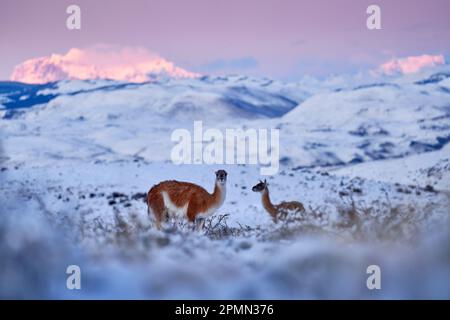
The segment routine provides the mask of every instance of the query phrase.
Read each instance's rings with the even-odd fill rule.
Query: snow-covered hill
[[[293,165],[338,165],[359,163],[367,161],[402,157],[440,149],[450,141],[450,73],[437,73],[429,77],[412,83],[379,83],[361,86],[346,90],[316,94],[282,117],[278,124],[284,129],[285,145],[292,156],[289,157]]]
[[[3,119],[0,126],[8,137],[4,142],[6,153],[20,155],[15,161],[25,161],[31,158],[35,161],[44,161],[53,155],[62,154],[66,157],[88,160],[97,159],[114,159],[126,157],[142,157],[148,160],[168,160],[171,146],[170,135],[175,128],[191,128],[194,120],[203,120],[205,124],[210,126],[235,125],[237,118],[241,124],[254,119],[265,119],[282,116],[310,95],[294,85],[285,85],[280,82],[236,76],[237,77],[215,78],[204,77],[200,79],[170,80],[160,83],[130,84],[111,81],[66,81],[40,86],[33,86],[10,83],[2,84]],[[60,133],[55,137],[54,132]]]
[[[126,112],[134,108],[145,107],[150,111],[168,117],[187,119],[202,117],[206,120],[214,120],[238,117],[271,117],[280,116],[289,111],[311,94],[307,91],[301,90],[300,86],[293,84],[284,84],[280,82],[267,79],[250,78],[245,76],[215,77],[204,76],[198,79],[169,79],[165,81],[141,83],[131,83],[103,80],[82,80],[63,81],[41,85],[32,85],[13,82],[0,82],[0,92],[4,109],[11,110],[28,107],[50,101],[50,105],[75,104],[71,109],[82,108],[76,103],[80,100],[100,113],[104,111],[102,106],[111,107],[116,105],[127,106]],[[14,112],[8,112],[7,117],[13,116]]]
[[[393,184],[416,185],[429,186],[441,190],[450,190],[450,144],[446,144],[443,148],[437,151],[428,152],[405,157],[387,160],[367,162],[348,166],[329,171],[335,174],[346,176],[356,176],[371,180],[388,182]]]
[[[276,81],[239,76],[176,80],[155,83],[133,84],[102,80],[92,81],[66,81],[44,85],[33,86],[14,83],[3,83],[0,87],[1,102],[3,106],[3,119],[0,123],[4,136],[4,148],[8,154],[16,154],[14,161],[43,160],[62,154],[66,157],[88,160],[105,160],[140,157],[150,161],[170,160],[171,133],[176,127],[192,130],[193,120],[202,120],[205,126],[219,128],[281,128],[281,164],[293,167],[329,166],[352,164],[375,160],[396,158],[440,149],[450,141],[450,71],[443,67],[433,73],[424,73],[423,78],[408,76],[393,79],[389,82],[367,84],[345,88],[339,85],[320,85],[314,82],[286,84]]]

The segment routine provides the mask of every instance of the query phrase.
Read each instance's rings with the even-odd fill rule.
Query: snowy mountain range
[[[35,150],[36,145],[41,150],[47,148],[50,154],[63,153],[67,156],[88,160],[140,157],[149,161],[169,160],[171,143],[170,132],[176,128],[191,129],[193,120],[203,120],[206,126],[221,128],[238,128],[260,127],[281,129],[281,163],[292,167],[337,166],[375,160],[396,158],[438,150],[450,141],[450,72],[447,65],[417,74],[385,79],[381,82],[359,84],[346,81],[343,87],[339,81],[286,83],[278,81],[241,76],[217,77],[204,77],[192,79],[169,79],[157,82],[133,83],[103,80],[75,80],[36,85],[8,82],[0,83],[1,129],[5,138],[3,142],[6,154],[16,154],[15,161],[38,160],[42,153]],[[155,155],[155,147],[160,151]]]

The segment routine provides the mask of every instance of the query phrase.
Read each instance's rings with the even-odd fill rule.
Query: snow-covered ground
[[[450,190],[450,143],[439,150],[396,159],[368,162],[329,170],[334,174],[346,176],[356,176],[372,180],[387,182],[393,184],[398,183],[406,185],[416,185],[431,186],[439,190]]]
[[[347,79],[320,81],[308,79],[296,84],[238,76],[164,81],[160,83],[132,84],[109,81],[68,81],[34,87],[12,84],[0,85],[1,120],[0,200],[2,204],[0,226],[0,297],[65,298],[285,298],[450,298],[450,148],[450,72],[446,66],[417,75],[388,79],[370,84]],[[170,162],[171,134],[176,127],[192,130],[193,120],[202,120],[207,128],[280,128],[281,167],[277,175],[266,177],[273,203],[295,199],[306,205],[306,213],[275,224],[262,207],[260,196],[250,190],[262,178],[257,165],[175,165]],[[149,188],[160,180],[175,179],[197,183],[212,192],[215,170],[221,168],[228,171],[226,202],[199,232],[180,222],[166,224],[164,231],[155,231],[143,200]],[[65,268],[72,264],[80,265],[82,272],[82,291],[67,290]],[[368,290],[366,268],[374,263],[382,269],[382,290]]]

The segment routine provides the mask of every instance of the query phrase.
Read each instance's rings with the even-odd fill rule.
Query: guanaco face
[[[254,186],[252,187],[252,191],[255,192],[261,192],[265,190],[266,190],[267,186],[267,183],[265,179],[264,182],[260,180],[260,182]]]
[[[216,176],[216,182],[217,182],[223,186],[227,185],[226,184],[227,176],[227,172],[224,170],[219,170],[215,172]]]
[[[157,228],[160,229],[162,221],[170,217],[176,217],[185,218],[192,223],[198,218],[205,218],[213,214],[224,202],[226,194],[227,171],[223,170],[218,170],[215,174],[215,184],[213,194],[208,193],[205,189],[198,185],[187,182],[173,181],[164,181],[152,187],[149,191],[147,196],[148,214],[153,214],[156,221]]]
[[[260,182],[252,187],[252,191],[256,192],[260,192],[262,196],[262,204],[265,209],[271,216],[275,222],[280,218],[285,218],[289,212],[300,212],[305,211],[303,204],[297,201],[282,202],[276,205],[272,204],[269,195],[268,185],[266,180]]]

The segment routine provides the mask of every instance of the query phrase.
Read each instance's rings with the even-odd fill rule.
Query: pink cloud
[[[443,55],[421,55],[419,56],[412,56],[398,59],[394,59],[389,61],[385,63],[380,66],[380,70],[384,73],[388,75],[397,74],[395,73],[409,74],[417,72],[423,68],[428,67],[445,64],[445,59]]]
[[[171,62],[141,47],[121,47],[109,45],[98,45],[91,47],[82,49],[74,48],[70,49],[66,54],[53,54],[48,56],[30,59],[23,62],[15,67],[10,77],[11,81],[17,81],[29,83],[44,83],[61,80],[70,79],[106,79],[119,80],[133,82],[143,82],[151,80],[151,74],[161,74],[176,78],[189,78],[198,76],[198,74],[190,72],[176,66]]]

